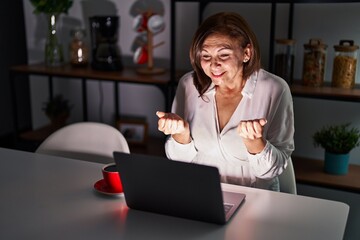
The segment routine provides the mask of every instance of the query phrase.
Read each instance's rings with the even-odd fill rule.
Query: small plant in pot
[[[70,105],[68,100],[64,99],[62,95],[59,94],[54,97],[46,102],[43,103],[43,107],[42,109],[50,120],[52,125],[61,126],[65,125],[66,121],[68,118],[70,114],[71,108],[72,110],[72,105]]]
[[[318,131],[313,134],[314,147],[321,147],[325,149],[325,159],[324,168],[325,172],[333,174],[342,175],[347,174],[348,170],[348,165],[350,153],[351,150],[360,145],[359,138],[360,140],[360,133],[359,129],[354,127],[350,127],[350,123],[338,125],[332,125],[323,127]]]

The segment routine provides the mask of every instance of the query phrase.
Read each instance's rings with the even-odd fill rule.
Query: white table
[[[223,189],[244,192],[247,196],[246,201],[228,224],[223,226],[133,210],[128,209],[123,197],[111,197],[98,194],[93,188],[93,183],[102,178],[101,171],[102,164],[36,154],[32,153],[0,148],[0,187],[1,191],[0,204],[0,239],[142,239],[232,239],[275,239],[279,240],[284,239],[343,239],[349,208],[345,203],[331,201],[224,184]]]

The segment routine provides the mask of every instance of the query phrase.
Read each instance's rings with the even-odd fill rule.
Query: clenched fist
[[[243,139],[245,145],[249,153],[254,154],[261,152],[264,148],[266,143],[264,138],[263,137],[263,129],[268,120],[265,119],[257,119],[253,120],[241,121],[237,128],[237,130],[239,134]]]
[[[264,125],[268,122],[264,119],[255,119],[257,120],[253,120],[241,121],[237,128],[237,130],[240,136],[244,138],[253,140],[255,139],[262,138],[263,130]]]
[[[172,135],[175,140],[180,143],[186,143],[190,142],[190,135],[189,124],[179,116],[177,114],[171,113],[167,113],[159,111],[157,111],[156,114],[159,118],[158,123],[158,130],[162,132],[166,135]]]

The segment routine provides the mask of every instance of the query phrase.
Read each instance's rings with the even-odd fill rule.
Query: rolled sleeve
[[[165,144],[165,151],[168,158],[172,160],[175,160],[187,162],[192,162],[192,161],[195,157],[197,153],[194,142],[192,140],[190,143],[186,144],[181,144],[177,142],[170,136],[167,140]]]
[[[281,151],[275,147],[267,140],[265,147],[262,152],[256,154],[252,154],[248,153],[248,157],[251,168],[255,176],[259,178],[266,179],[270,179],[275,177],[282,173],[287,166],[287,161],[290,157],[283,153],[285,151]]]

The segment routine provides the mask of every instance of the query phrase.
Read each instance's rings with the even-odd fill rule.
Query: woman
[[[158,129],[166,135],[170,135],[165,144],[166,155],[170,159],[214,166],[218,167],[222,182],[279,191],[278,175],[285,169],[294,149],[294,127],[293,104],[291,93],[286,82],[281,78],[261,69],[259,46],[255,35],[243,18],[239,14],[222,12],[214,15],[205,20],[195,33],[190,50],[190,58],[194,71],[184,75],[179,82],[171,113],[157,112],[158,119]]]

